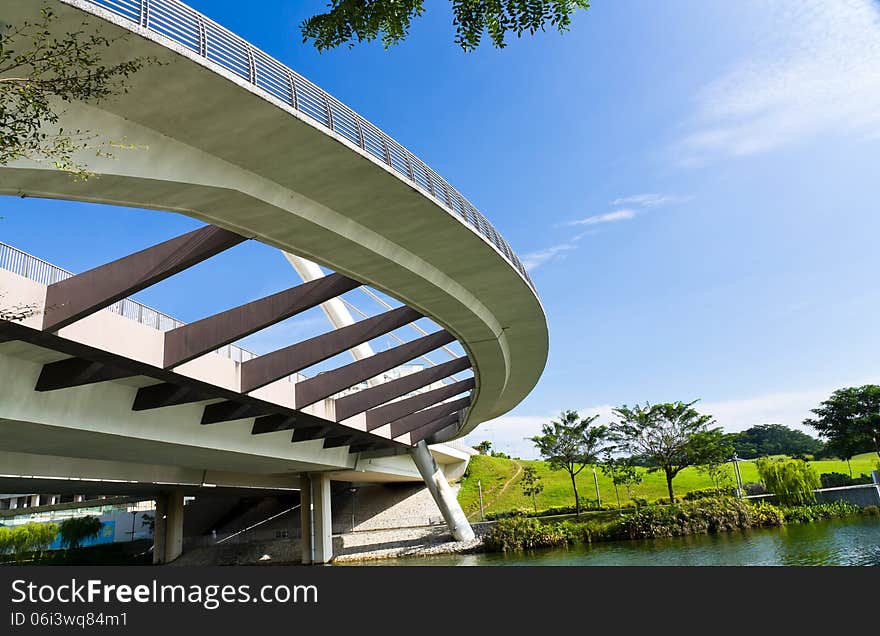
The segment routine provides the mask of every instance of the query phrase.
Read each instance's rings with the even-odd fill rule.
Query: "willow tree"
[[[0,28],[0,166],[22,159],[49,164],[82,180],[93,175],[87,167],[75,158],[80,151],[90,151],[99,156],[109,156],[112,148],[126,146],[119,140],[103,139],[91,131],[64,128],[60,123],[66,105],[73,102],[100,103],[116,95],[126,92],[129,78],[147,64],[157,63],[154,58],[134,58],[115,63],[104,63],[112,46],[119,48],[119,38],[108,38],[97,32],[87,32],[85,22],[81,29],[56,35],[52,25],[58,18],[49,8],[43,8],[39,20]]]
[[[573,14],[578,10],[590,8],[589,0],[452,0],[453,22],[455,29],[455,43],[465,51],[477,49],[487,33],[494,47],[505,48],[508,35],[520,37],[524,34],[532,35],[549,27],[563,33],[570,28]],[[311,41],[320,52],[346,44],[350,47],[358,43],[379,40],[387,48],[406,39],[413,19],[423,15],[425,0],[330,0],[327,11],[304,20],[300,27],[304,42]]]
[[[775,502],[785,505],[800,505],[816,502],[815,491],[821,487],[821,481],[815,469],[806,462],[799,459],[782,459],[760,458],[756,463],[758,472],[768,492],[775,494]]]
[[[619,451],[635,456],[646,463],[649,471],[661,471],[665,474],[670,502],[675,503],[673,480],[685,468],[719,461],[728,455],[732,448],[720,428],[708,428],[715,421],[711,415],[700,414],[693,406],[696,402],[684,403],[679,401],[672,403],[637,405],[631,409],[625,405],[613,410],[619,421],[611,424],[611,437],[616,443]]]
[[[569,474],[574,495],[576,514],[580,515],[580,501],[577,488],[576,477],[585,467],[597,463],[609,430],[604,426],[593,426],[593,422],[597,419],[598,415],[581,418],[576,411],[568,410],[562,412],[558,419],[542,426],[542,434],[531,438],[543,458],[549,462],[551,470],[564,470]]]

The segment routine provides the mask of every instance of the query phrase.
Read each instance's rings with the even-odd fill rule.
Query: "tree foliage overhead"
[[[811,426],[819,432],[820,436],[828,440],[832,448],[844,450],[866,445],[873,448],[880,457],[880,385],[865,385],[860,387],[851,387],[837,390],[817,408],[811,411],[818,417],[805,420],[804,424]]]
[[[542,434],[531,438],[543,458],[549,462],[551,470],[566,470],[570,477],[575,500],[576,512],[580,514],[580,502],[575,478],[586,466],[597,463],[599,454],[603,449],[603,444],[609,434],[606,426],[593,426],[593,422],[597,419],[598,415],[582,418],[573,410],[562,411],[558,419],[542,426]]]
[[[732,450],[720,428],[709,428],[709,424],[714,423],[712,416],[701,414],[693,408],[695,401],[689,403],[677,402],[673,403],[636,405],[633,409],[624,405],[614,410],[619,420],[611,425],[612,438],[617,444],[617,449],[645,460],[649,471],[664,471],[666,478],[670,502],[675,503],[675,497],[672,483],[675,476],[686,467],[721,461]]]
[[[741,432],[729,434],[729,438],[738,456],[744,459],[752,459],[763,456],[778,455],[792,455],[814,454],[822,450],[822,443],[818,440],[805,433],[780,424],[764,424],[751,427]]]
[[[68,171],[80,178],[86,178],[92,174],[74,159],[76,152],[93,149],[98,156],[107,156],[109,148],[115,145],[112,141],[96,141],[95,135],[83,130],[66,130],[59,126],[63,103],[78,101],[99,103],[126,90],[126,80],[146,64],[157,62],[149,58],[139,58],[108,65],[101,61],[116,40],[82,30],[67,33],[61,36],[53,35],[51,25],[57,18],[50,9],[42,9],[40,21],[33,23],[26,22],[0,31],[0,166],[21,159],[50,163],[58,169]]]
[[[452,0],[453,22],[456,30],[455,41],[464,51],[472,51],[480,45],[485,34],[489,35],[493,45],[498,48],[506,47],[506,37],[511,34],[521,37],[524,33],[533,34],[549,26],[561,32],[568,30],[575,10],[590,8],[589,0]],[[330,0],[327,11],[307,19],[300,26],[304,42],[312,41],[318,50],[323,51],[345,44],[350,46],[379,39],[386,48],[399,43],[407,37],[413,19],[424,14],[425,0]]]

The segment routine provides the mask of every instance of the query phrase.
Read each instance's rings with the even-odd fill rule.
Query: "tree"
[[[485,440],[474,446],[474,449],[478,451],[482,455],[487,455],[491,452],[492,444],[489,440]]]
[[[61,544],[67,548],[71,549],[80,547],[84,541],[97,537],[101,530],[102,525],[100,520],[96,517],[88,515],[87,516],[70,518],[62,522],[60,527],[61,537]]]
[[[521,487],[524,495],[531,498],[535,512],[537,514],[537,509],[536,496],[544,491],[544,485],[539,475],[538,477],[537,470],[532,466],[525,466],[523,469],[523,475],[521,479]]]
[[[720,489],[731,482],[732,478],[725,456],[719,456],[714,458],[706,463],[697,466],[697,471],[705,475],[709,478],[716,489]]]
[[[621,505],[619,493],[619,486],[624,486],[627,491],[628,498],[632,500],[632,495],[631,488],[642,482],[642,475],[635,464],[628,458],[623,457],[619,458],[614,457],[609,449],[601,466],[602,473],[610,477],[614,486],[619,513],[621,509]]]
[[[534,34],[539,30],[544,31],[548,25],[562,32],[569,30],[573,14],[579,9],[589,9],[589,0],[458,0],[452,0],[453,23],[456,28],[455,42],[465,51],[472,51],[479,46],[485,33],[489,34],[492,44],[498,48],[504,48],[506,35],[513,34],[520,38],[524,33]],[[330,0],[327,11],[304,20],[299,27],[305,43],[311,40],[320,52],[345,44],[351,47],[358,43],[379,39],[386,48],[401,42],[407,37],[413,18],[423,15],[425,0]]]
[[[815,454],[821,451],[822,443],[815,438],[805,433],[780,424],[764,424],[751,427],[741,432],[729,434],[729,438],[738,456],[745,459],[753,459],[761,456],[776,455],[792,455]]]
[[[137,58],[107,65],[101,61],[107,50],[119,40],[80,30],[55,38],[51,32],[51,25],[57,18],[49,8],[43,8],[39,22],[25,22],[0,32],[0,166],[22,159],[51,163],[55,168],[69,172],[80,180],[93,175],[85,166],[74,159],[76,152],[91,150],[98,156],[110,156],[109,147],[125,147],[110,140],[99,141],[95,135],[83,130],[66,130],[58,124],[63,113],[58,105],[78,101],[100,103],[127,90],[127,80],[147,64],[158,63],[154,58]]]
[[[859,448],[869,444],[880,457],[880,385],[865,385],[860,387],[850,387],[834,391],[828,400],[822,402],[820,406],[811,411],[818,417],[805,420],[803,424],[811,426],[837,450]]]
[[[604,426],[592,426],[598,415],[587,417],[582,419],[576,411],[568,410],[562,412],[558,420],[554,420],[542,426],[542,434],[531,438],[543,458],[549,462],[551,470],[566,470],[570,477],[575,500],[576,514],[580,515],[580,501],[575,477],[586,467],[596,462],[603,443],[607,437],[608,429]]]
[[[851,462],[852,457],[862,452],[866,449],[866,441],[858,435],[853,436],[845,436],[829,439],[825,446],[825,453],[832,456],[845,460],[847,462],[850,479],[853,477]]]
[[[767,490],[775,495],[775,501],[783,505],[798,505],[815,502],[815,490],[821,487],[821,481],[814,468],[804,461],[797,459],[782,459],[760,458],[756,463],[758,471]]]
[[[639,456],[651,472],[661,470],[665,473],[670,501],[675,502],[673,479],[683,469],[689,466],[719,461],[731,452],[731,448],[720,428],[709,429],[708,425],[714,422],[712,416],[700,414],[692,407],[696,402],[684,403],[680,402],[638,406],[631,408],[624,405],[614,410],[619,420],[611,425],[612,438],[618,445],[618,450]]]

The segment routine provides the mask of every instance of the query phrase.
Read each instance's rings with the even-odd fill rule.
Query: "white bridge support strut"
[[[411,456],[441,512],[456,541],[469,541],[474,539],[475,535],[454,493],[450,487],[442,471],[437,464],[424,439],[411,449]]]
[[[329,563],[333,557],[330,477],[328,473],[311,473],[303,476],[301,491],[301,561],[302,565],[322,564]]]
[[[156,507],[154,525],[154,538],[153,561],[155,565],[170,563],[182,554],[183,542],[184,507],[184,497],[182,489],[172,489],[174,490],[160,492],[156,499]]]

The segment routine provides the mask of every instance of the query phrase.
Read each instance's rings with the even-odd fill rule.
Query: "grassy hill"
[[[520,483],[523,466],[534,466],[544,485],[544,490],[537,498],[538,508],[573,505],[573,497],[568,473],[563,470],[551,471],[547,463],[542,461],[516,460],[478,455],[471,458],[467,474],[462,480],[458,498],[469,519],[479,519],[479,503],[478,480],[482,485],[485,513],[532,507],[531,500],[522,494]],[[665,478],[662,472],[644,473],[642,483],[633,489],[633,496],[644,498],[650,502],[667,496]],[[673,481],[676,496],[682,496],[689,491],[712,487],[711,479],[692,468],[686,468]],[[853,457],[851,462],[854,475],[869,474],[878,458],[873,452]],[[576,479],[581,497],[595,499],[595,489],[592,472],[588,466]],[[604,505],[616,505],[614,487],[609,478],[597,469],[600,493]],[[836,472],[848,474],[847,462],[839,460],[811,461],[818,473]],[[754,461],[742,461],[740,467],[743,483],[760,481]],[[620,494],[622,503],[629,499],[623,489]],[[733,485],[733,468],[729,466],[731,479]]]

